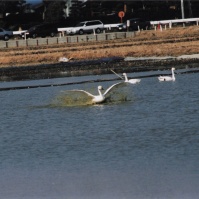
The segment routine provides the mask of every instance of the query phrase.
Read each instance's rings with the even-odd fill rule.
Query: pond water
[[[41,88],[19,90],[1,91],[0,96],[1,105],[0,118],[1,123],[0,128],[0,197],[6,199],[101,199],[134,199],[153,198],[193,199],[198,198],[199,192],[199,121],[199,72],[189,74],[177,74],[175,82],[159,82],[157,77],[143,78],[139,84],[133,85],[126,85],[118,90],[115,100],[101,105],[86,105],[68,104],[62,100],[66,90],[77,89],[84,89],[96,94],[96,89],[99,84],[106,88],[120,81],[109,81]],[[73,78],[66,78],[35,81],[0,83],[0,87],[8,87],[14,85],[44,84],[68,81],[82,81],[86,79],[105,78],[112,78],[112,75],[92,76]],[[127,96],[126,99],[118,97],[118,93]],[[137,74],[127,74],[132,77]]]

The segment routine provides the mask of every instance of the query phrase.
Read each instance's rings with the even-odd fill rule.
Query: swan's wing
[[[77,92],[78,93],[79,92],[87,95],[93,98],[95,98],[93,97],[95,96],[90,93],[84,90],[83,90],[73,89],[75,90],[70,90],[67,92]]]
[[[114,89],[119,87],[122,86],[123,86],[127,83],[123,82],[119,82],[119,83],[114,84],[107,89],[104,93],[104,95],[105,95],[111,91],[111,89],[112,91],[114,87]]]
[[[131,92],[129,94],[129,90],[130,88],[128,87],[128,83],[127,83],[123,81],[124,82],[121,82],[114,84],[107,89],[104,94],[106,101],[107,102],[112,102],[110,103],[116,102],[127,101],[129,98],[130,100],[129,95]]]

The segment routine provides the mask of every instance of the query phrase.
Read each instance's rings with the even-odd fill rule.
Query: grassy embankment
[[[97,42],[64,44],[60,45],[56,44],[55,45],[34,47],[18,48],[0,49],[0,67],[1,67],[31,65],[57,63],[60,57],[72,57],[76,60],[89,59],[94,59],[104,57],[119,56],[124,57],[129,56],[136,57],[159,56],[176,56],[186,54],[194,54],[199,53],[199,26],[192,26],[190,27],[182,27],[164,30],[162,32],[159,30],[155,31],[153,30],[147,31],[143,31],[137,34],[137,36],[133,38],[113,40],[111,41]]]

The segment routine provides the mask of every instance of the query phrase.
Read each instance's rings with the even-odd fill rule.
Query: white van
[[[72,28],[67,31],[68,34],[79,34],[81,35],[85,33],[94,33],[94,32],[98,34],[102,32],[104,29],[104,24],[99,20],[93,20],[91,21],[86,21],[78,23],[75,27]]]

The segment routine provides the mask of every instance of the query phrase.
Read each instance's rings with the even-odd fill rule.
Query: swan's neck
[[[128,82],[128,79],[126,74],[124,74],[125,80],[125,82]]]
[[[175,80],[175,77],[174,70],[172,70],[172,79]]]
[[[104,96],[103,95],[100,89],[98,89],[98,92],[100,96]]]

